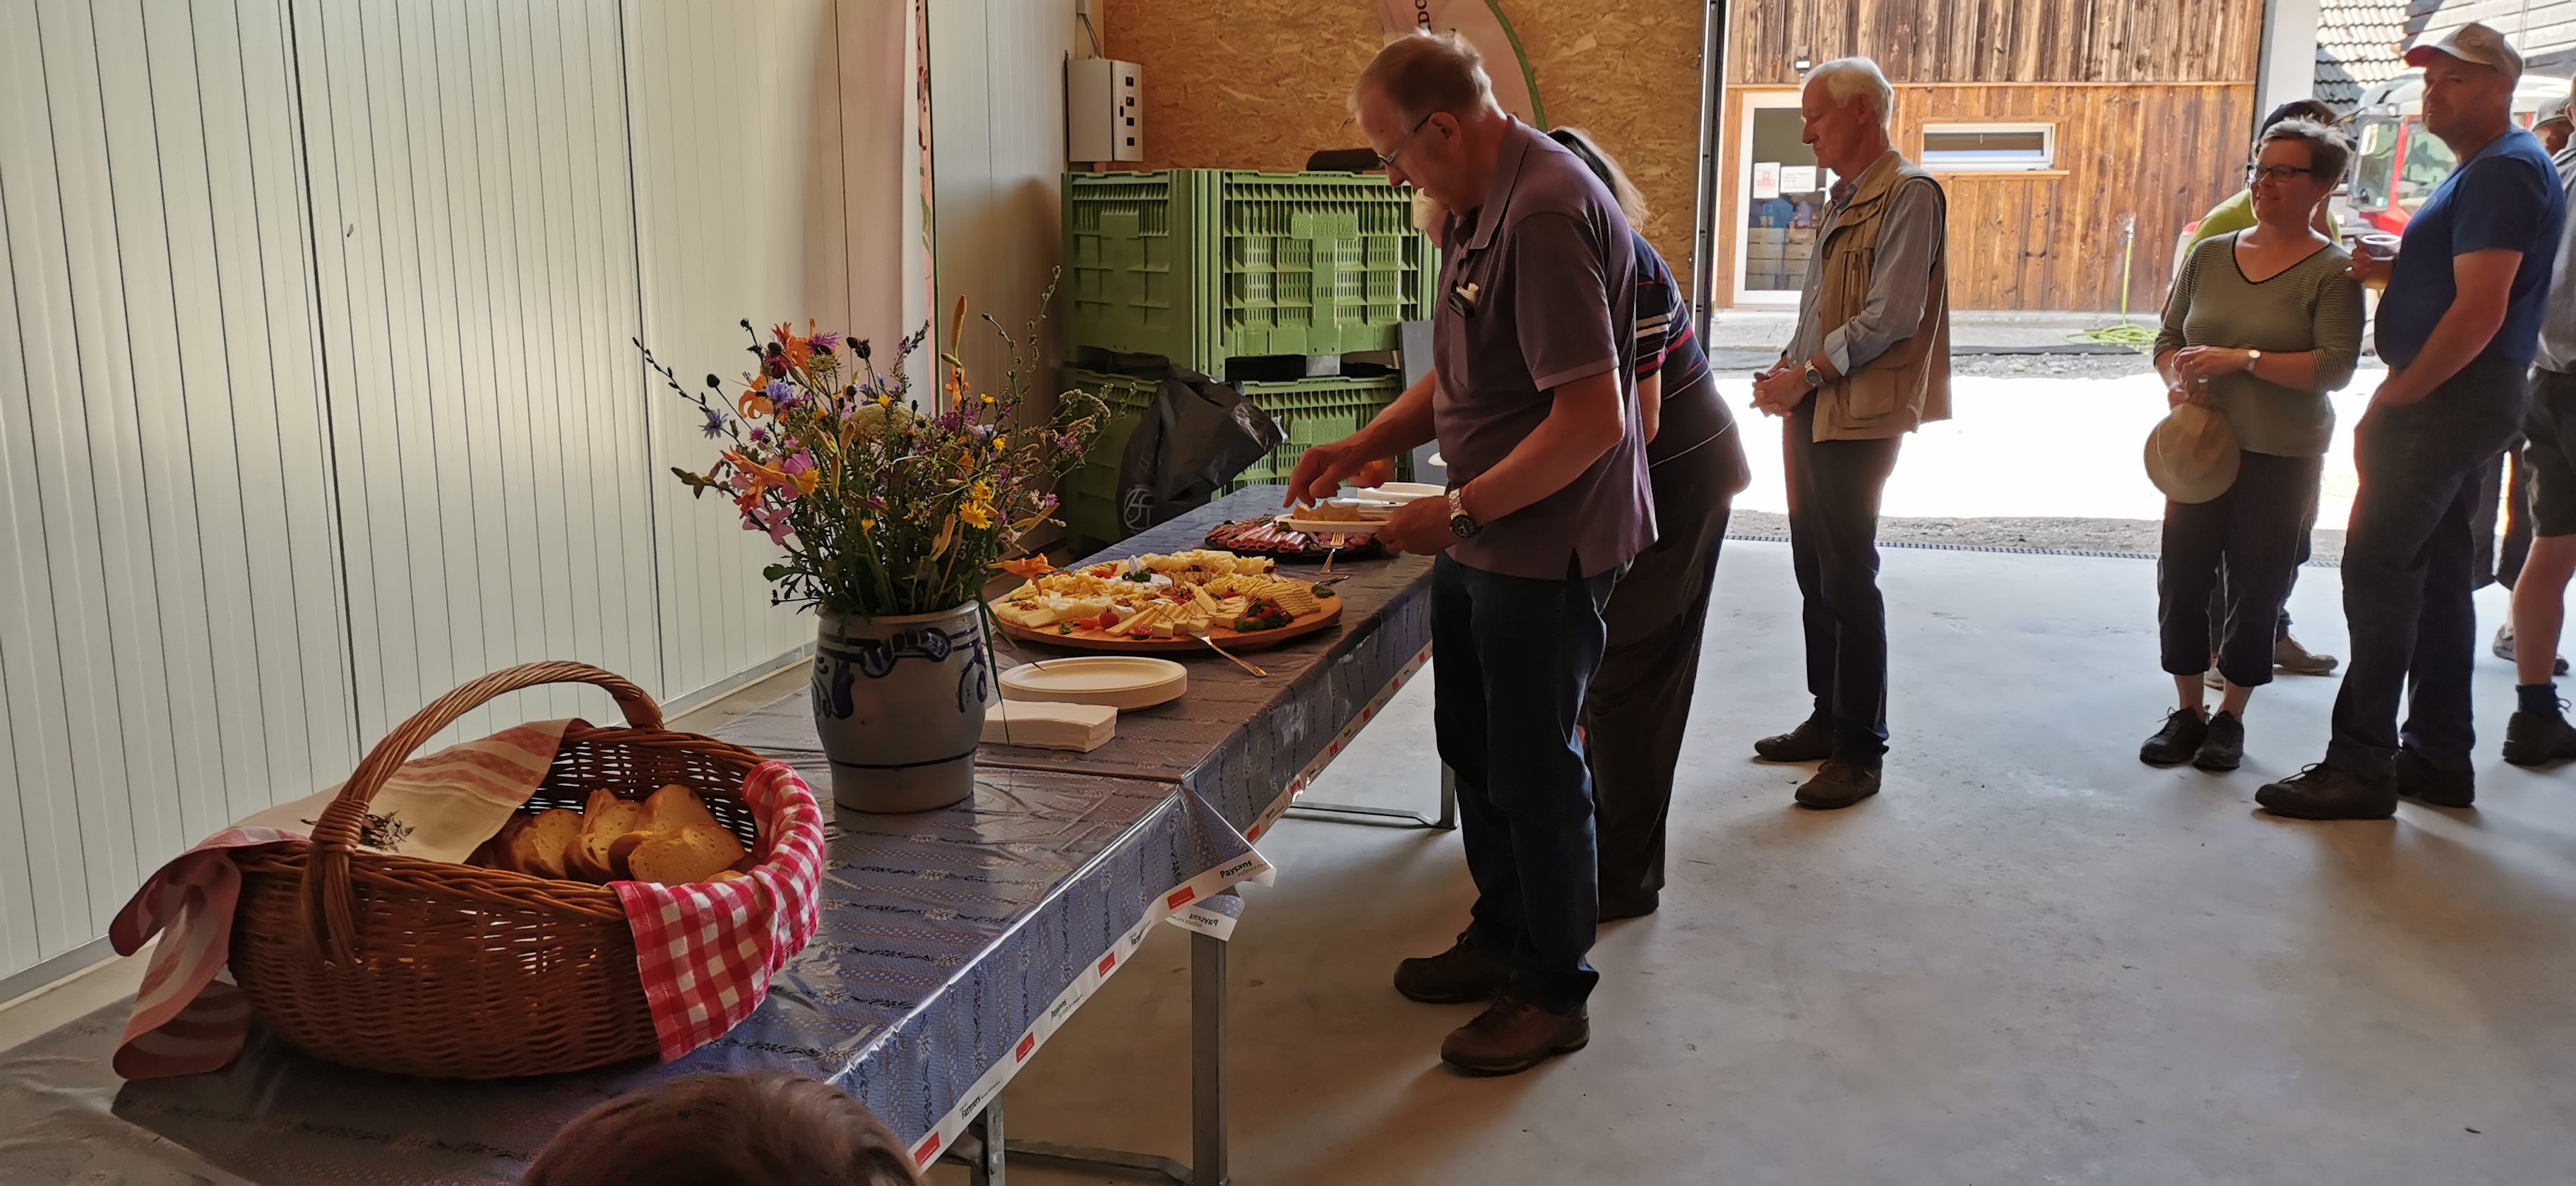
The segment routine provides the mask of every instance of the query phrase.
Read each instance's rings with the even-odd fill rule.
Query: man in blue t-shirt
[[[2308,819],[2387,818],[2401,796],[2444,807],[2469,807],[2473,797],[2470,683],[2475,643],[2471,523],[2482,471],[2520,428],[2565,202],[2555,168],[2536,137],[2512,124],[2511,103],[2523,60],[2493,29],[2471,22],[2437,43],[2409,49],[2406,61],[2424,69],[2423,126],[2450,146],[2460,164],[2409,221],[2395,264],[2357,259],[2356,278],[2387,283],[2375,325],[2378,352],[2391,369],[2354,432],[2359,478],[2342,567],[2345,609],[2354,655],[2333,712],[2331,742],[2321,765],[2261,788],[2256,801],[2275,814]],[[2411,682],[2411,703],[2402,734],[2396,715]]]

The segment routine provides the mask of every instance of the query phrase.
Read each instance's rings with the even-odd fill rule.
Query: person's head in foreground
[[[2423,69],[2424,85],[2422,108],[2425,127],[2458,151],[2477,148],[2508,128],[2514,91],[2524,68],[2521,56],[2497,31],[2473,21],[2451,32],[2437,43],[2416,46],[2405,53],[2406,64]]]
[[[2350,149],[2341,135],[2326,125],[2303,118],[2292,118],[2270,125],[2263,134],[2255,163],[2248,169],[2248,184],[2258,221],[2285,229],[2305,227],[2315,207],[2330,195],[2341,180]]]
[[[2576,116],[2571,116],[2571,100],[2565,96],[2545,103],[2536,114],[2532,130],[2542,141],[2544,150],[2555,156],[2566,148],[2572,135],[2576,135]]]
[[[865,1106],[829,1084],[784,1073],[693,1075],[620,1096],[577,1116],[539,1153],[521,1186],[922,1186],[907,1154],[893,1135]]]

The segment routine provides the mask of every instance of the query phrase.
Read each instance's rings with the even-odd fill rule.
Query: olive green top
[[[2286,354],[2315,351],[2315,380],[2311,390],[2293,389],[2239,371],[2210,379],[2211,402],[2226,417],[2242,450],[2287,457],[2320,456],[2327,453],[2335,418],[2326,394],[2349,383],[2358,356],[2363,320],[2360,286],[2344,274],[2350,257],[2341,248],[2326,246],[2284,271],[2259,283],[2247,279],[2235,256],[2239,232],[2205,239],[2188,254],[2171,292],[2154,350],[2158,355],[2188,346],[2217,346]]]

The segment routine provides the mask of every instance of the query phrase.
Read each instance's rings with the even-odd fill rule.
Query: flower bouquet
[[[818,731],[833,766],[835,799],[860,810],[909,811],[945,805],[971,793],[973,753],[993,690],[982,592],[994,566],[1055,510],[1054,480],[1080,459],[1107,408],[1087,393],[1065,392],[1043,417],[1023,405],[1035,366],[1036,323],[1017,341],[986,316],[1010,349],[1011,366],[998,394],[977,389],[954,353],[941,357],[946,376],[933,410],[922,409],[902,361],[922,344],[927,328],[900,341],[886,371],[877,371],[869,341],[781,324],[763,338],[744,320],[753,366],[732,384],[712,373],[693,391],[647,349],[646,362],[703,415],[702,433],[718,443],[719,458],[703,473],[675,467],[673,473],[700,498],[711,492],[730,498],[744,528],[768,535],[785,556],[765,569],[774,603],[813,606],[820,622],[812,686]],[[960,302],[950,341],[962,334],[966,307]]]

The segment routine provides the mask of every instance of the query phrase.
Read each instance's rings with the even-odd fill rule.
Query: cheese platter
[[[1014,638],[1079,650],[1121,653],[1151,653],[1208,649],[1211,645],[1234,651],[1264,648],[1321,630],[1339,620],[1342,602],[1329,585],[1279,575],[1271,558],[1203,549],[1166,555],[1152,554],[1065,570],[1030,565],[1012,568],[1027,582],[993,603],[994,619]]]

